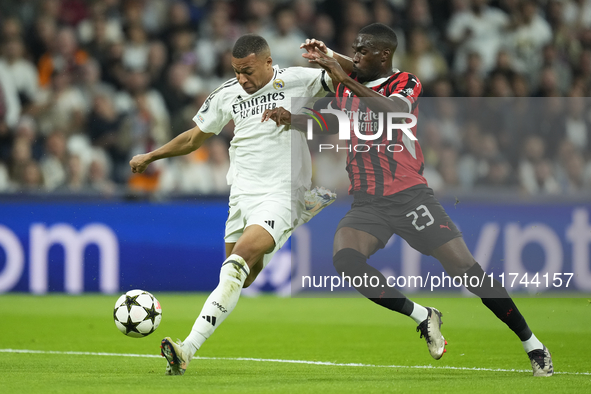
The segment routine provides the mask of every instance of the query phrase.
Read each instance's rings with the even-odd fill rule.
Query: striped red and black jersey
[[[358,192],[376,196],[388,196],[419,184],[428,184],[423,176],[424,162],[422,151],[418,142],[410,139],[399,129],[393,130],[391,142],[387,138],[386,125],[383,126],[383,132],[381,137],[375,140],[361,140],[355,134],[351,122],[350,138],[347,142],[348,146],[347,169],[351,184],[349,188],[349,195]],[[409,73],[397,71],[389,77],[366,83],[366,86],[386,97],[397,97],[408,103],[408,112],[418,118],[418,98],[423,88],[417,77]],[[363,102],[369,98],[359,98],[342,83],[337,86],[336,95],[332,107],[344,111],[349,115],[356,111],[361,112],[371,112]],[[360,128],[358,133],[368,135],[375,135],[377,128],[373,127]],[[410,129],[416,137],[416,125]],[[357,80],[355,74],[350,74],[351,78]],[[369,116],[365,119],[376,119]]]

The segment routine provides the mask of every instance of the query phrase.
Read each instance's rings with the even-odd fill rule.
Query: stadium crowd
[[[132,174],[127,164],[132,156],[154,148],[194,125],[192,118],[212,90],[234,76],[230,63],[232,44],[243,33],[258,33],[268,40],[275,63],[282,67],[297,65],[308,66],[297,47],[308,37],[315,37],[342,54],[351,55],[351,44],[360,28],[375,21],[394,27],[400,41],[394,62],[399,69],[418,75],[424,86],[418,135],[425,157],[425,176],[436,191],[492,189],[509,190],[526,194],[579,194],[591,191],[591,101],[585,98],[591,93],[591,0],[374,0],[217,1],[199,0],[2,0],[0,8],[0,192],[42,192],[114,194],[127,190],[160,193],[228,194],[225,177],[229,164],[227,148],[232,137],[232,124],[192,155],[153,163],[145,174]],[[343,152],[319,153],[313,150],[315,184],[343,191],[348,185]],[[331,135],[321,141],[338,143]]]

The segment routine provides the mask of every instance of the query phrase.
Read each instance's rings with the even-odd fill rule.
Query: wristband
[[[326,56],[327,55],[329,57],[334,57],[334,51],[329,48],[327,48]]]

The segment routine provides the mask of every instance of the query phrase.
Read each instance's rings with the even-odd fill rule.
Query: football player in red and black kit
[[[366,262],[370,256],[385,245],[393,234],[397,234],[408,242],[410,246],[424,254],[434,256],[451,276],[484,277],[485,273],[469,251],[460,233],[434,195],[423,176],[424,160],[418,141],[412,139],[399,129],[392,135],[393,141],[387,141],[387,133],[374,140],[359,140],[351,128],[350,147],[360,143],[365,146],[361,149],[349,149],[347,161],[347,169],[351,183],[349,193],[354,195],[354,201],[350,210],[340,222],[335,235],[333,251],[333,263],[339,274],[351,277],[378,277],[380,282],[377,286],[358,286],[357,290],[372,301],[384,307],[411,317],[418,325],[417,329],[426,340],[431,356],[438,360],[445,352],[445,340],[440,331],[442,314],[436,308],[424,307],[408,299],[398,290],[389,286],[383,274]],[[309,39],[300,47],[308,50],[303,56],[325,69],[335,85],[336,95],[331,104],[332,109],[342,110],[349,114],[355,111],[381,113],[404,112],[418,116],[418,99],[423,88],[417,76],[393,68],[392,59],[397,43],[395,32],[384,24],[372,24],[360,30],[353,45],[354,57],[350,58],[333,52],[320,41]],[[483,285],[474,287],[467,281],[467,289],[481,298],[483,303],[519,337],[531,361],[534,376],[549,376],[554,374],[550,352],[533,334],[522,315],[500,282],[486,280]],[[302,131],[306,130],[306,116],[291,114],[282,107],[268,111],[262,118],[274,120],[279,124],[289,124]],[[337,116],[324,114],[329,130],[338,130]],[[387,145],[393,145],[399,148],[387,150]],[[416,126],[410,129],[416,136]]]

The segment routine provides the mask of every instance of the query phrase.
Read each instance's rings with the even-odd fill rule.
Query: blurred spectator
[[[514,177],[513,179],[510,163],[500,154],[488,161],[488,170],[485,175],[478,179],[476,183],[477,186],[482,186],[496,188],[506,188],[514,185]]]
[[[88,2],[83,0],[60,0],[59,3],[59,17],[61,22],[66,25],[73,26],[77,26],[79,23],[87,18],[89,14],[88,6]]]
[[[269,0],[247,0],[245,6],[246,22],[246,26],[248,33],[258,34],[265,36],[271,32],[273,28],[273,20],[272,16],[273,8],[273,3]]]
[[[160,176],[157,190],[161,192],[168,193],[172,192],[183,193],[210,194],[213,190],[213,179],[208,167],[205,163],[199,161],[195,158],[196,154],[192,154],[170,159],[163,168],[162,172]]]
[[[45,183],[45,187],[49,190],[53,190],[63,184],[66,180],[67,151],[66,146],[66,137],[61,131],[55,131],[47,137],[45,153],[40,162],[41,170]]]
[[[127,27],[126,32],[127,40],[123,50],[122,58],[123,66],[130,70],[144,71],[147,70],[149,50],[150,48],[147,33],[140,24],[134,24]]]
[[[12,17],[7,17],[2,20],[1,30],[0,37],[4,40],[13,40],[22,37],[23,31],[21,23],[18,18]]]
[[[21,113],[21,105],[17,88],[14,83],[10,70],[4,63],[0,63],[0,128],[6,128],[4,127],[13,128],[17,123]]]
[[[4,41],[2,56],[0,59],[0,67],[6,68],[17,91],[22,105],[25,106],[33,102],[38,94],[39,87],[37,70],[33,64],[25,58],[25,49],[23,41],[20,37],[15,37]]]
[[[447,65],[442,55],[436,50],[425,32],[418,28],[416,28],[411,31],[409,39],[409,50],[403,58],[400,69],[420,76],[420,80],[424,85],[428,85],[436,79],[443,77],[447,74]]]
[[[166,22],[166,26],[160,35],[161,38],[168,47],[174,47],[174,36],[181,31],[187,31],[192,33],[197,30],[197,26],[191,22],[191,17],[189,8],[186,2],[182,1],[172,1],[168,10],[168,18]]]
[[[103,1],[96,1],[91,6],[91,17],[83,20],[77,25],[77,33],[81,44],[85,46],[92,57],[99,58],[101,52],[104,52],[108,43],[122,41],[123,35],[121,24],[118,18],[108,16],[107,12],[108,8],[107,2]]]
[[[160,41],[151,42],[148,55],[148,63],[147,70],[152,88],[161,89],[165,82],[167,69],[166,68],[168,61],[168,52],[166,46]]]
[[[202,26],[196,46],[196,50],[198,62],[198,68],[200,72],[207,76],[213,73],[222,54],[228,50],[231,50],[234,43],[241,34],[239,26],[230,20],[229,14],[226,6],[219,1],[207,20]],[[277,48],[273,47],[273,51]]]
[[[162,94],[172,118],[177,117],[177,112],[182,110],[186,105],[190,103],[193,97],[197,94],[203,92],[205,87],[203,81],[195,75],[191,73],[191,66],[181,63],[176,63],[169,68],[168,75],[168,82],[162,90]]]
[[[447,35],[449,39],[457,49],[455,50],[454,68],[455,72],[460,73],[466,70],[467,66],[468,55],[473,52],[478,53],[481,57],[484,70],[488,71],[493,68],[497,54],[502,44],[503,32],[509,27],[509,18],[504,12],[497,8],[487,6],[488,0],[471,0],[469,8],[455,13],[452,17],[447,28]]]
[[[56,189],[56,192],[60,192],[79,193],[83,192],[88,191],[88,187],[87,180],[83,164],[81,158],[77,155],[70,155],[67,160],[66,175],[66,181]]]
[[[5,164],[1,161],[0,162],[0,193],[8,192],[12,190],[12,185],[11,183],[8,169]]]
[[[117,189],[116,185],[109,177],[108,159],[101,151],[94,151],[88,170],[89,191],[98,193],[105,196],[110,196],[114,194]]]
[[[208,140],[208,149],[209,153],[208,162],[208,166],[210,170],[212,178],[212,192],[216,194],[225,194],[230,192],[230,186],[227,182],[227,174],[230,166],[230,162],[228,150],[228,144],[223,139],[218,137],[219,138],[212,138]]]
[[[31,147],[32,157],[36,160],[40,159],[43,153],[43,139],[38,136],[37,130],[37,126],[34,118],[27,115],[23,115],[16,126],[14,131],[14,135],[18,138],[22,138],[26,139],[29,143]],[[1,153],[0,155],[0,161],[1,159]]]
[[[279,65],[280,68],[299,65],[303,66],[307,65],[307,61],[300,55],[305,51],[299,49],[300,44],[304,42],[306,38],[304,34],[297,28],[296,19],[296,14],[292,9],[285,7],[278,10],[275,15],[275,30],[270,36],[266,37],[269,45],[272,50],[273,63]]]
[[[56,20],[46,15],[41,15],[36,19],[34,28],[29,31],[26,39],[29,50],[33,57],[33,62],[37,63],[41,59],[43,55],[52,51],[56,44],[57,26]]]
[[[113,96],[115,93],[115,88],[101,80],[101,74],[100,65],[94,59],[90,59],[85,64],[81,66],[80,80],[77,86],[84,100],[84,112],[89,112],[93,105],[94,99],[96,95],[102,95]]]
[[[16,177],[19,189],[25,191],[39,192],[43,190],[44,184],[43,175],[38,164],[34,160],[30,160],[22,164]]]
[[[519,71],[530,75],[536,71],[542,62],[542,48],[552,41],[552,32],[549,24],[540,14],[538,6],[536,2],[532,0],[523,0],[520,4],[520,13],[516,16],[516,25],[508,37],[508,45],[514,56]]]
[[[587,150],[591,147],[591,126],[588,117],[586,116],[588,108],[586,106],[586,99],[582,97],[570,97],[564,99],[566,102],[566,113],[564,121],[565,139],[573,144],[574,147],[580,152]]]
[[[119,141],[118,133],[124,120],[124,115],[117,113],[111,99],[108,95],[99,94],[95,96],[91,113],[89,115],[87,124],[89,137],[92,145],[103,149],[108,155],[113,166],[118,169],[126,167],[128,155],[123,148],[118,145]],[[110,171],[107,175],[111,176]]]
[[[55,45],[46,52],[39,60],[38,66],[39,76],[39,82],[40,86],[45,87],[49,86],[53,73],[69,73],[76,72],[78,67],[86,62],[88,58],[88,54],[83,50],[78,48],[78,45],[74,30],[70,28],[63,28],[57,33]]]
[[[519,179],[522,189],[530,195],[545,194],[553,194],[558,192],[560,188],[558,183],[554,177],[552,167],[547,159],[545,159],[545,147],[544,140],[538,136],[531,136],[526,139],[524,148],[523,157],[519,165]]]
[[[487,170],[486,163],[481,162],[481,143],[482,135],[479,129],[479,125],[473,122],[469,122],[464,125],[463,135],[462,139],[465,145],[465,151],[460,159],[458,163],[458,173],[461,187],[465,189],[471,189],[474,185],[477,179],[483,175]]]
[[[32,151],[30,141],[25,137],[21,137],[19,138],[15,138],[12,146],[10,158],[10,162],[9,173],[11,174],[11,178],[16,179],[22,179],[22,172],[25,164],[32,160]]]
[[[562,189],[566,194],[570,194],[584,191],[588,193],[591,189],[591,180],[589,171],[585,167],[585,161],[582,155],[577,150],[566,159],[564,171],[565,177],[561,179]]]
[[[315,38],[322,41],[330,48],[336,48],[336,41],[335,36],[336,32],[333,20],[327,14],[321,14],[316,17],[313,31],[308,38]]]
[[[188,28],[180,28],[171,33],[169,40],[171,50],[170,63],[181,63],[190,66],[193,70],[197,70],[198,61],[197,56],[194,50],[195,41],[195,35],[194,31]]]
[[[54,72],[51,84],[48,88],[42,90],[38,96],[33,109],[30,111],[33,115],[38,117],[39,124],[39,128],[42,134],[46,135],[56,128],[60,129],[68,135],[80,131],[85,119],[85,114],[88,109],[85,103],[84,97],[81,92],[72,85],[72,77],[71,73],[64,70]]]

